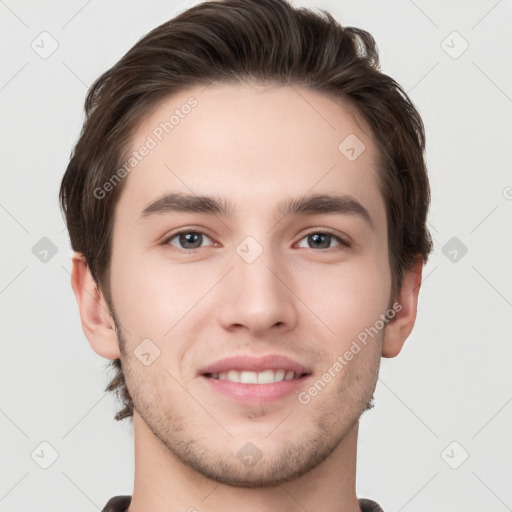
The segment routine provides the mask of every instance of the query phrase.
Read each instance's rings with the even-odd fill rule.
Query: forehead
[[[291,86],[216,85],[179,92],[160,103],[136,130],[129,155],[125,159],[127,180],[117,208],[131,212],[135,218],[151,200],[170,191],[230,198],[238,212],[267,209],[271,211],[284,197],[302,196],[308,193],[349,193],[375,213],[376,219],[385,215],[384,205],[377,184],[377,150],[369,128],[361,117],[346,103],[307,89]]]

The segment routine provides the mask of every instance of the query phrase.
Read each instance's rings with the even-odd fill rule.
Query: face
[[[385,206],[377,185],[377,150],[367,126],[347,105],[312,91],[289,87],[216,85],[204,89],[191,89],[165,101],[142,123],[133,141],[133,149],[150,148],[130,171],[115,212],[110,285],[125,377],[136,410],[149,430],[179,460],[205,476],[224,483],[251,487],[273,485],[303,475],[332,454],[369,405],[376,383],[391,290]],[[175,112],[172,128],[164,124]]]

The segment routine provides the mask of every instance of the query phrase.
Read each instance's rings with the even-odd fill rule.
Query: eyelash
[[[351,244],[346,240],[335,234],[329,231],[324,231],[316,230],[305,234],[300,240],[302,240],[307,237],[316,234],[326,235],[331,237],[337,240],[342,248],[350,248]],[[163,245],[171,245],[170,241],[182,234],[187,234],[191,233],[203,235],[211,239],[207,234],[199,230],[185,228],[175,232],[163,241]],[[174,246],[171,246],[177,250],[188,254],[196,252],[203,247],[199,247],[194,249],[186,249]],[[331,247],[324,249],[317,249],[309,248],[315,251],[320,250],[318,251],[328,252],[334,250],[340,246]]]

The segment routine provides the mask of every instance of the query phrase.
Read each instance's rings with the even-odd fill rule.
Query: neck
[[[141,512],[149,510],[153,512],[172,512],[176,511],[201,512],[216,512],[221,509],[225,512],[254,511],[281,512],[285,510],[292,512],[314,510],[360,512],[355,489],[356,459],[358,423],[354,425],[331,455],[303,476],[275,487],[251,488],[234,487],[216,482],[200,474],[182,462],[153,434],[139,414],[135,410],[134,417],[135,460],[135,478],[132,499],[128,512]]]

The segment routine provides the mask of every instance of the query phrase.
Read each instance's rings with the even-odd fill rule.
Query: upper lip
[[[282,369],[288,371],[293,371],[296,375],[309,374],[308,368],[289,358],[289,357],[276,354],[272,354],[262,357],[255,357],[247,355],[235,356],[228,357],[209,364],[200,370],[198,374],[205,374],[225,372],[229,370],[248,371],[260,372],[269,369]]]

